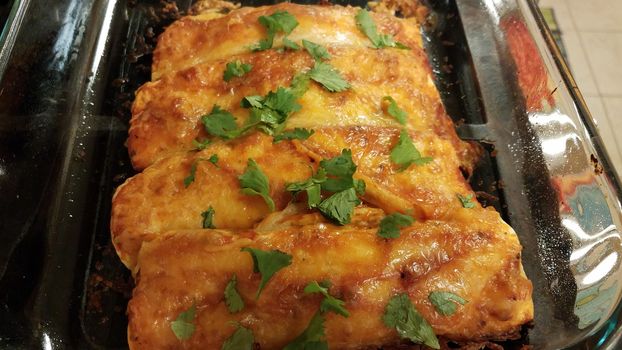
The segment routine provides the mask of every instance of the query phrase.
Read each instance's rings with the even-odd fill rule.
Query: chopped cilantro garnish
[[[415,220],[411,216],[398,213],[394,213],[384,217],[380,222],[378,232],[377,230],[377,235],[383,238],[398,238],[400,234],[400,229],[408,226],[412,224]]]
[[[324,313],[328,311],[331,311],[337,314],[339,314],[345,317],[349,317],[349,313],[344,306],[345,302],[330,295],[328,290],[331,284],[325,281],[319,283],[316,281],[311,281],[304,289],[305,294],[317,293],[322,294],[324,297],[320,305],[320,312]]]
[[[390,115],[401,124],[404,125],[406,124],[408,118],[408,114],[398,106],[396,101],[391,97],[390,96],[386,96],[382,99],[389,102],[389,104],[387,108],[387,113]]]
[[[440,349],[440,345],[436,336],[431,326],[415,308],[407,294],[403,293],[392,297],[386,307],[383,319],[386,326],[391,328],[395,328],[400,337],[410,340],[418,344],[423,344],[434,349]]]
[[[365,34],[369,38],[372,43],[374,47],[378,49],[386,47],[393,47],[401,49],[410,49],[405,45],[395,41],[391,35],[387,34],[380,34],[377,32],[377,28],[369,12],[365,9],[361,9],[355,17],[359,30]]]
[[[296,194],[302,191],[306,191],[308,199],[308,208],[315,208],[321,201],[321,184],[326,181],[326,172],[324,168],[319,168],[317,173],[310,178],[305,181],[289,184],[286,189],[291,192]]]
[[[320,163],[320,167],[324,169],[328,177],[325,182],[322,183],[322,189],[326,191],[333,192],[342,191],[355,186],[356,180],[352,177],[355,172],[357,167],[352,160],[352,152],[348,149],[343,149],[341,155],[328,159],[323,159]]]
[[[282,41],[285,48],[290,49],[296,51],[300,50],[300,46],[286,37],[284,37]]]
[[[213,164],[217,167],[219,166],[217,164],[219,159],[217,154],[212,154],[207,160]]]
[[[231,279],[227,284],[224,291],[225,303],[230,313],[236,313],[240,311],[244,308],[244,303],[240,295],[237,290],[237,276],[234,274]]]
[[[246,108],[250,108],[250,115],[248,123],[249,127],[255,126],[267,134],[272,135],[279,133],[284,127],[286,121],[290,114],[300,110],[301,106],[296,101],[298,97],[291,89],[287,88],[279,87],[275,92],[271,91],[265,97],[257,96],[248,96],[243,99],[241,105]]]
[[[202,116],[201,119],[206,131],[211,135],[220,137],[226,139],[231,139],[239,136],[242,132],[242,130],[238,128],[234,116],[229,112],[220,108],[218,105],[214,105],[211,112],[207,115]]]
[[[265,251],[263,250],[246,247],[240,250],[250,253],[253,259],[255,273],[260,273],[261,277],[261,281],[256,294],[256,299],[259,297],[264,287],[274,274],[285,267],[291,265],[292,260],[292,256],[278,250]]]
[[[308,89],[310,81],[309,75],[304,73],[300,73],[295,75],[290,85],[290,90],[292,94],[298,98],[302,97]]]
[[[475,207],[476,206],[475,203],[472,202],[473,196],[473,194],[468,194],[467,196],[463,196],[459,194],[457,194],[457,196],[463,208],[467,208],[470,209]]]
[[[202,150],[206,148],[211,142],[211,140],[209,139],[205,139],[201,141],[195,139],[193,142],[192,141],[195,150]]]
[[[269,182],[267,176],[262,171],[253,159],[248,159],[247,167],[244,173],[238,177],[242,189],[242,193],[249,195],[258,195],[262,197],[271,211],[275,211],[275,205],[269,193]]]
[[[260,51],[272,48],[275,35],[280,32],[288,35],[298,26],[298,22],[295,17],[286,11],[279,11],[267,16],[259,16],[259,22],[267,29],[267,37],[261,40],[251,48],[254,51]]]
[[[190,170],[190,172],[188,176],[184,178],[183,182],[186,189],[192,183],[195,181],[195,177],[198,163],[199,160],[195,160],[191,165]]]
[[[342,225],[349,224],[354,208],[355,207],[362,203],[357,196],[354,188],[350,188],[336,193],[321,202],[317,207],[324,216]]]
[[[355,179],[352,177],[356,170],[356,165],[353,163],[350,150],[344,148],[341,155],[330,159],[325,159],[320,162],[320,166],[317,172],[311,178],[301,182],[293,183],[287,186],[288,191],[296,193],[306,191],[308,198],[308,202],[309,208],[318,208],[323,215],[339,224],[343,225],[349,223],[355,206],[361,203],[356,194],[362,195],[365,191],[365,185],[364,181]],[[321,192],[321,190],[335,193],[322,201]]]
[[[303,45],[308,52],[316,61],[320,61],[324,59],[329,59],[332,57],[331,56],[327,50],[327,49],[320,45],[310,41],[303,39],[302,41]]]
[[[434,291],[429,294],[428,298],[435,308],[439,313],[445,316],[449,316],[455,313],[457,308],[457,304],[465,305],[467,302],[466,300],[459,296],[450,292]]]
[[[227,63],[223,76],[224,81],[228,82],[235,77],[241,77],[252,70],[252,65],[244,63],[238,60],[231,62]]]
[[[295,128],[295,129],[287,131],[282,132],[274,136],[274,144],[284,140],[295,140],[293,139],[305,140],[309,138],[315,131],[303,128]]]
[[[324,318],[320,312],[316,312],[312,319],[310,321],[306,329],[297,337],[291,342],[285,346],[284,350],[328,350],[328,345],[325,339]]]
[[[213,220],[215,213],[215,211],[212,206],[210,206],[207,211],[202,212],[201,215],[203,219],[202,222],[202,228],[207,229],[211,229],[215,228],[213,224]]]
[[[313,80],[319,83],[330,92],[340,92],[350,88],[350,84],[341,76],[340,72],[335,69],[334,67],[327,63],[316,61],[314,66],[308,73],[309,77]]]
[[[391,160],[396,164],[400,166],[400,171],[406,170],[411,164],[423,165],[432,161],[434,159],[430,157],[423,157],[415,146],[412,139],[407,131],[404,128],[400,133],[399,140],[390,153]]]
[[[181,312],[178,316],[176,320],[172,321],[170,325],[171,329],[176,337],[180,340],[186,340],[191,337],[195,330],[195,326],[193,322],[195,317],[196,311],[196,306],[194,303],[190,308],[185,311]]]
[[[252,350],[254,346],[254,336],[251,330],[244,327],[239,324],[237,329],[223,344],[221,350]]]

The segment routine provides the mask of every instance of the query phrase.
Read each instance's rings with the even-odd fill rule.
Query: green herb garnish
[[[398,238],[400,235],[400,230],[401,228],[410,226],[415,221],[413,217],[399,213],[394,213],[384,217],[381,221],[377,233],[378,236],[389,239],[392,238]]]
[[[406,293],[392,297],[386,307],[383,319],[386,326],[391,328],[395,328],[400,337],[410,340],[418,344],[423,344],[434,349],[440,349],[440,345],[436,336],[431,326],[415,308]]]
[[[286,35],[290,34],[298,25],[298,22],[295,17],[286,11],[279,11],[267,16],[260,16],[259,19],[260,24],[266,28],[267,32],[267,37],[251,47],[252,51],[263,51],[272,48],[275,35],[280,32],[284,33]]]
[[[237,60],[232,62],[227,63],[223,76],[224,81],[228,82],[235,77],[241,77],[250,72],[252,68],[251,64],[242,63],[241,61]]]
[[[390,115],[401,124],[405,125],[408,119],[408,114],[398,106],[396,102],[393,98],[389,96],[386,96],[382,99],[389,102],[387,109],[388,114]]]
[[[316,281],[311,281],[304,289],[304,293],[308,294],[317,293],[322,294],[324,297],[320,305],[320,312],[323,313],[330,311],[341,315],[345,317],[349,317],[349,313],[344,306],[345,302],[330,295],[328,290],[330,286],[330,283],[326,281],[323,281],[319,283]]]
[[[377,32],[377,28],[369,12],[365,9],[361,9],[355,17],[357,25],[360,31],[364,33],[370,40],[374,48],[378,49],[386,47],[392,47],[402,49],[409,49],[409,47],[401,43],[395,41],[391,35],[387,34],[380,34]]]
[[[313,80],[321,84],[326,89],[331,92],[340,92],[350,88],[350,84],[341,76],[340,72],[335,69],[334,67],[327,63],[316,61],[314,66],[308,73],[309,77]]]
[[[457,194],[457,196],[463,208],[467,208],[470,209],[475,207],[476,206],[475,203],[472,202],[473,196],[473,194],[468,194],[467,196],[463,196],[459,194]]]
[[[240,311],[244,308],[244,304],[243,300],[241,296],[238,292],[236,288],[237,288],[237,276],[234,274],[231,279],[227,284],[224,291],[225,303],[230,313],[236,313]]]
[[[311,56],[317,61],[326,60],[331,58],[331,56],[327,50],[327,49],[320,45],[310,41],[304,39],[303,38],[302,43],[304,47]]]
[[[275,211],[275,205],[273,200],[270,196],[269,183],[267,176],[262,171],[253,159],[248,159],[247,167],[244,173],[238,177],[242,189],[242,193],[249,195],[258,195],[262,197],[271,211]]]
[[[197,168],[199,160],[195,160],[191,165],[190,170],[190,172],[188,176],[184,178],[183,182],[185,187],[186,188],[190,186],[190,184],[194,182]]]
[[[450,292],[434,291],[429,294],[428,298],[438,312],[443,315],[449,316],[455,313],[457,308],[457,304],[466,305],[467,301],[459,296]]]
[[[285,346],[284,350],[328,350],[328,345],[325,339],[324,317],[322,316],[320,312],[316,312],[310,321],[306,329],[297,337],[291,342]]]
[[[301,140],[307,140],[310,136],[314,134],[314,130],[311,130],[303,128],[295,128],[295,129],[287,131],[282,132],[274,136],[274,144],[284,140],[292,140],[296,139]]]
[[[195,330],[195,326],[193,322],[195,317],[196,311],[196,306],[194,303],[190,308],[185,311],[180,313],[176,320],[172,321],[170,325],[171,329],[176,337],[180,340],[186,340],[191,337]]]
[[[400,166],[400,171],[404,171],[413,164],[419,165],[423,165],[430,162],[434,159],[430,157],[423,157],[415,146],[412,139],[406,130],[404,128],[401,132],[397,143],[392,150],[390,154],[391,161]]]
[[[210,206],[207,211],[202,212],[201,215],[203,219],[202,222],[202,228],[207,229],[211,229],[215,228],[213,224],[213,220],[215,213],[215,211],[212,206]]]
[[[329,159],[325,159],[321,161],[317,172],[310,178],[304,181],[290,184],[287,186],[287,190],[296,194],[302,191],[306,191],[308,198],[308,204],[309,208],[317,208],[326,217],[339,224],[344,225],[350,222],[354,207],[361,203],[356,194],[363,195],[365,191],[365,183],[361,180],[354,179],[353,176],[356,170],[356,166],[353,162],[350,150],[344,149],[339,156]],[[322,200],[321,191],[334,192],[331,196]]]
[[[252,350],[254,343],[254,336],[251,330],[244,327],[239,324],[237,329],[223,344],[221,350]]]
[[[291,265],[292,260],[292,256],[278,250],[265,251],[263,250],[246,247],[240,250],[250,253],[253,259],[255,273],[260,273],[261,277],[261,281],[256,294],[256,299],[258,299],[264,287],[274,274],[285,267]]]
[[[205,139],[201,141],[194,139],[192,142],[195,150],[204,150],[211,142],[211,140],[209,139]]]
[[[208,134],[226,139],[232,139],[241,135],[244,130],[238,128],[237,124],[233,115],[229,112],[220,108],[218,105],[214,105],[210,113],[201,117],[202,122]]]

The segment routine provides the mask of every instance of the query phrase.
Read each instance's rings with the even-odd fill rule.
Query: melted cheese
[[[326,334],[330,349],[340,349],[389,346],[402,342],[396,332],[383,324],[382,315],[389,299],[398,293],[407,292],[416,308],[443,339],[468,342],[504,339],[516,335],[521,326],[533,319],[532,287],[522,270],[518,237],[495,211],[483,208],[474,200],[474,209],[463,208],[456,195],[474,194],[460,172],[472,168],[479,150],[458,138],[434,85],[416,20],[372,13],[380,33],[391,34],[411,49],[375,49],[355,25],[356,8],[333,6],[304,6],[285,3],[268,7],[237,9],[226,15],[209,14],[185,17],[171,25],[161,36],[154,54],[153,79],[137,91],[127,143],[134,168],[143,172],[128,180],[114,195],[111,223],[112,240],[122,261],[135,273],[138,282],[128,309],[129,321],[128,338],[131,349],[189,348],[218,349],[234,330],[231,320],[252,329],[260,349],[280,349],[304,329],[320,303],[317,297],[304,295],[303,288],[309,281],[331,279],[331,292],[344,300],[351,317],[326,314]],[[285,128],[305,127],[316,131],[309,139],[273,143],[272,137],[256,131],[228,142],[217,138],[202,152],[193,151],[193,140],[208,138],[200,119],[217,105],[233,113],[239,126],[247,120],[249,111],[239,106],[243,96],[261,95],[289,85],[296,74],[308,71],[315,63],[306,51],[250,51],[248,47],[266,36],[257,18],[281,10],[291,12],[300,24],[289,36],[290,41],[310,40],[326,47],[332,56],[329,61],[351,85],[351,89],[332,94],[315,82],[298,101],[303,108],[288,118]],[[351,224],[341,227],[332,225],[316,211],[304,208],[304,196],[297,203],[285,189],[288,183],[304,180],[316,171],[320,160],[336,156],[348,147],[358,167],[354,177],[365,181],[364,206],[356,208]],[[248,253],[240,252],[241,247],[282,250],[293,256],[293,264],[274,275],[259,300],[253,299],[259,280]],[[252,157],[267,176],[277,212],[271,213],[261,197],[241,194],[238,178]],[[432,162],[400,171],[389,157],[402,129],[406,129],[422,155],[434,158]],[[380,239],[376,234],[380,219],[392,212],[411,213],[417,223],[401,231],[400,239]],[[451,316],[443,316],[434,310],[426,296],[436,290],[450,291],[470,301]],[[189,340],[180,341],[171,333],[170,322],[195,302],[197,306],[196,330]],[[224,286],[234,273],[238,276],[238,288],[247,306],[238,314],[230,314],[223,303]],[[236,60],[253,65],[252,70],[242,78],[222,81],[226,63]],[[409,117],[404,127],[387,114],[384,96],[392,96]],[[214,223],[218,230],[203,230],[201,213],[211,206],[215,209]],[[183,183],[196,163],[195,181],[186,188]],[[215,153],[219,159],[217,166],[205,160]],[[275,47],[282,45],[282,35],[277,35]]]

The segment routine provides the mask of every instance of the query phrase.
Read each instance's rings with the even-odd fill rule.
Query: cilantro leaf
[[[274,136],[274,144],[284,140],[293,140],[295,139],[304,140],[308,139],[311,135],[313,135],[315,131],[304,128],[295,128],[295,129],[283,132]]]
[[[431,326],[416,309],[410,300],[407,294],[403,293],[392,297],[386,307],[383,317],[383,321],[387,327],[395,328],[400,337],[408,339],[416,343],[425,345],[435,349],[440,349],[440,345],[436,336]]]
[[[316,61],[314,66],[308,73],[309,77],[313,80],[321,84],[326,89],[331,92],[340,92],[350,88],[350,85],[341,75],[334,67],[329,64],[322,62]]]
[[[241,249],[241,251],[249,252],[253,258],[254,268],[254,273],[261,273],[261,281],[256,294],[256,299],[258,299],[264,287],[273,275],[284,267],[291,265],[292,260],[292,256],[278,250],[265,251],[263,250],[246,247]]]
[[[328,350],[328,345],[324,338],[325,338],[324,319],[320,312],[316,312],[312,319],[310,321],[306,329],[297,337],[291,342],[285,346],[284,350]]]
[[[186,188],[190,186],[190,184],[194,182],[198,163],[198,160],[196,160],[191,164],[190,171],[190,172],[188,176],[184,178],[183,182],[185,187]]]
[[[450,292],[434,291],[429,294],[428,298],[438,312],[442,315],[449,316],[455,313],[457,308],[457,304],[466,305],[467,301],[459,296]]]
[[[223,344],[221,350],[252,350],[254,343],[254,336],[251,330],[244,327],[239,324],[237,329]]]
[[[395,118],[400,124],[405,125],[408,119],[408,115],[405,111],[398,107],[397,102],[390,96],[386,96],[382,99],[389,102],[387,109],[388,114]]]
[[[255,107],[258,108],[262,108],[263,106],[263,96],[253,95],[251,96],[247,96],[243,98],[241,102],[241,106],[245,108]]]
[[[257,96],[248,96],[243,99],[241,103],[242,107],[250,108],[250,115],[247,128],[255,126],[264,132],[269,135],[277,134],[285,127],[285,123],[290,114],[298,111],[302,108],[297,102],[298,97],[291,89],[280,87],[275,91],[270,91],[265,97]]]
[[[321,293],[324,297],[320,305],[320,312],[323,313],[330,311],[341,315],[345,317],[349,317],[349,313],[344,306],[345,302],[330,295],[328,291],[329,285],[324,284],[324,286],[316,281],[311,281],[304,289],[304,293],[308,294],[317,293]]]
[[[377,232],[377,235],[383,238],[398,238],[400,235],[400,228],[406,227],[412,224],[415,220],[411,216],[398,213],[394,213],[384,217],[379,224],[379,228]]]
[[[432,161],[434,159],[430,157],[422,157],[420,153],[415,146],[412,139],[406,130],[404,128],[400,133],[399,140],[390,153],[390,157],[393,162],[400,166],[400,171],[405,171],[411,164],[423,165]]]
[[[364,9],[360,9],[355,17],[359,30],[365,34],[369,38],[372,43],[373,47],[378,49],[386,47],[393,47],[401,49],[410,49],[405,45],[395,41],[391,35],[385,34],[379,34],[377,31],[377,27],[368,11]]]
[[[208,147],[211,142],[211,140],[209,139],[205,139],[201,141],[194,139],[193,142],[192,141],[195,150],[202,150]]]
[[[258,20],[267,30],[267,37],[251,47],[253,51],[260,51],[272,48],[275,35],[279,32],[289,34],[298,26],[298,22],[295,17],[286,11],[278,11],[268,16],[260,16]]]
[[[302,191],[306,191],[308,199],[308,208],[315,208],[321,201],[321,184],[326,181],[326,173],[325,169],[320,167],[317,172],[312,177],[305,181],[298,182],[289,184],[285,189],[296,194]]]
[[[172,321],[170,325],[171,329],[176,337],[180,340],[186,340],[191,337],[195,330],[195,326],[193,322],[195,317],[196,311],[196,306],[194,303],[190,308],[185,311],[180,313],[176,320]]]
[[[217,154],[212,154],[208,159],[208,161],[215,165],[217,168],[218,166],[217,164],[219,159]]]
[[[285,37],[282,39],[283,45],[284,47],[292,50],[296,51],[300,50],[300,46],[296,43],[290,40],[289,38]]]
[[[244,173],[238,177],[242,189],[242,193],[249,195],[258,195],[262,197],[271,211],[275,211],[275,205],[269,193],[269,184],[267,176],[263,173],[257,164],[253,159],[248,159],[247,167]]]
[[[236,289],[237,285],[237,276],[234,274],[231,279],[227,284],[224,291],[225,303],[230,313],[236,313],[240,311],[244,308],[244,303],[242,298]]]
[[[286,115],[295,112],[299,111],[301,107],[297,102],[297,97],[287,88],[280,87],[274,92],[269,92],[263,100],[263,107],[267,107],[283,115]]]
[[[252,68],[251,64],[242,63],[241,61],[237,60],[232,62],[227,63],[223,76],[224,81],[228,82],[235,77],[243,77],[246,73],[250,72]]]
[[[201,119],[206,131],[211,135],[216,136],[226,139],[231,139],[240,135],[241,133],[232,114],[225,110],[221,109],[218,105],[214,105],[211,112],[207,115],[202,116]]]
[[[302,43],[304,47],[307,51],[314,59],[314,60],[319,61],[325,59],[329,59],[332,57],[331,56],[327,50],[327,49],[320,45],[310,41],[304,39],[303,38]]]
[[[202,222],[202,228],[207,229],[211,229],[215,228],[213,224],[213,218],[215,214],[215,211],[211,205],[210,206],[207,211],[202,212],[201,215],[203,219]]]
[[[463,196],[459,194],[457,194],[457,196],[460,201],[463,208],[467,208],[470,209],[475,207],[477,205],[476,204],[472,202],[473,196],[473,194],[468,194],[467,196]]]
[[[347,224],[350,222],[352,213],[355,207],[362,203],[357,196],[354,188],[350,188],[334,194],[320,203],[317,207],[323,215],[341,225]]]
[[[357,168],[352,159],[352,152],[348,149],[343,149],[341,155],[320,161],[320,167],[324,169],[328,177],[327,180],[322,183],[322,189],[331,192],[337,192],[345,190],[354,186],[355,181],[352,177]]]
[[[290,92],[298,98],[302,97],[308,89],[310,81],[309,75],[305,73],[299,73],[294,76],[290,85]]]

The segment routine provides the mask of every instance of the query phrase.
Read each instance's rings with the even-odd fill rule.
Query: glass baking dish
[[[117,258],[109,238],[110,201],[115,188],[133,174],[124,143],[127,136],[129,108],[135,89],[149,78],[150,53],[161,30],[191,7],[191,0],[170,1],[94,0],[15,0],[0,39],[0,331],[0,347],[10,349],[108,349],[127,348],[125,308],[133,286],[131,276]],[[422,30],[438,88],[462,138],[479,142],[486,151],[470,181],[481,202],[496,207],[521,236],[525,271],[534,284],[535,320],[520,341],[502,344],[508,349],[530,344],[537,349],[615,349],[620,347],[621,247],[621,184],[613,169],[586,106],[534,3],[528,0],[436,0],[428,2],[431,9],[429,24]],[[364,1],[332,1],[338,4],[364,5]],[[241,1],[245,5],[261,5],[272,1]]]

